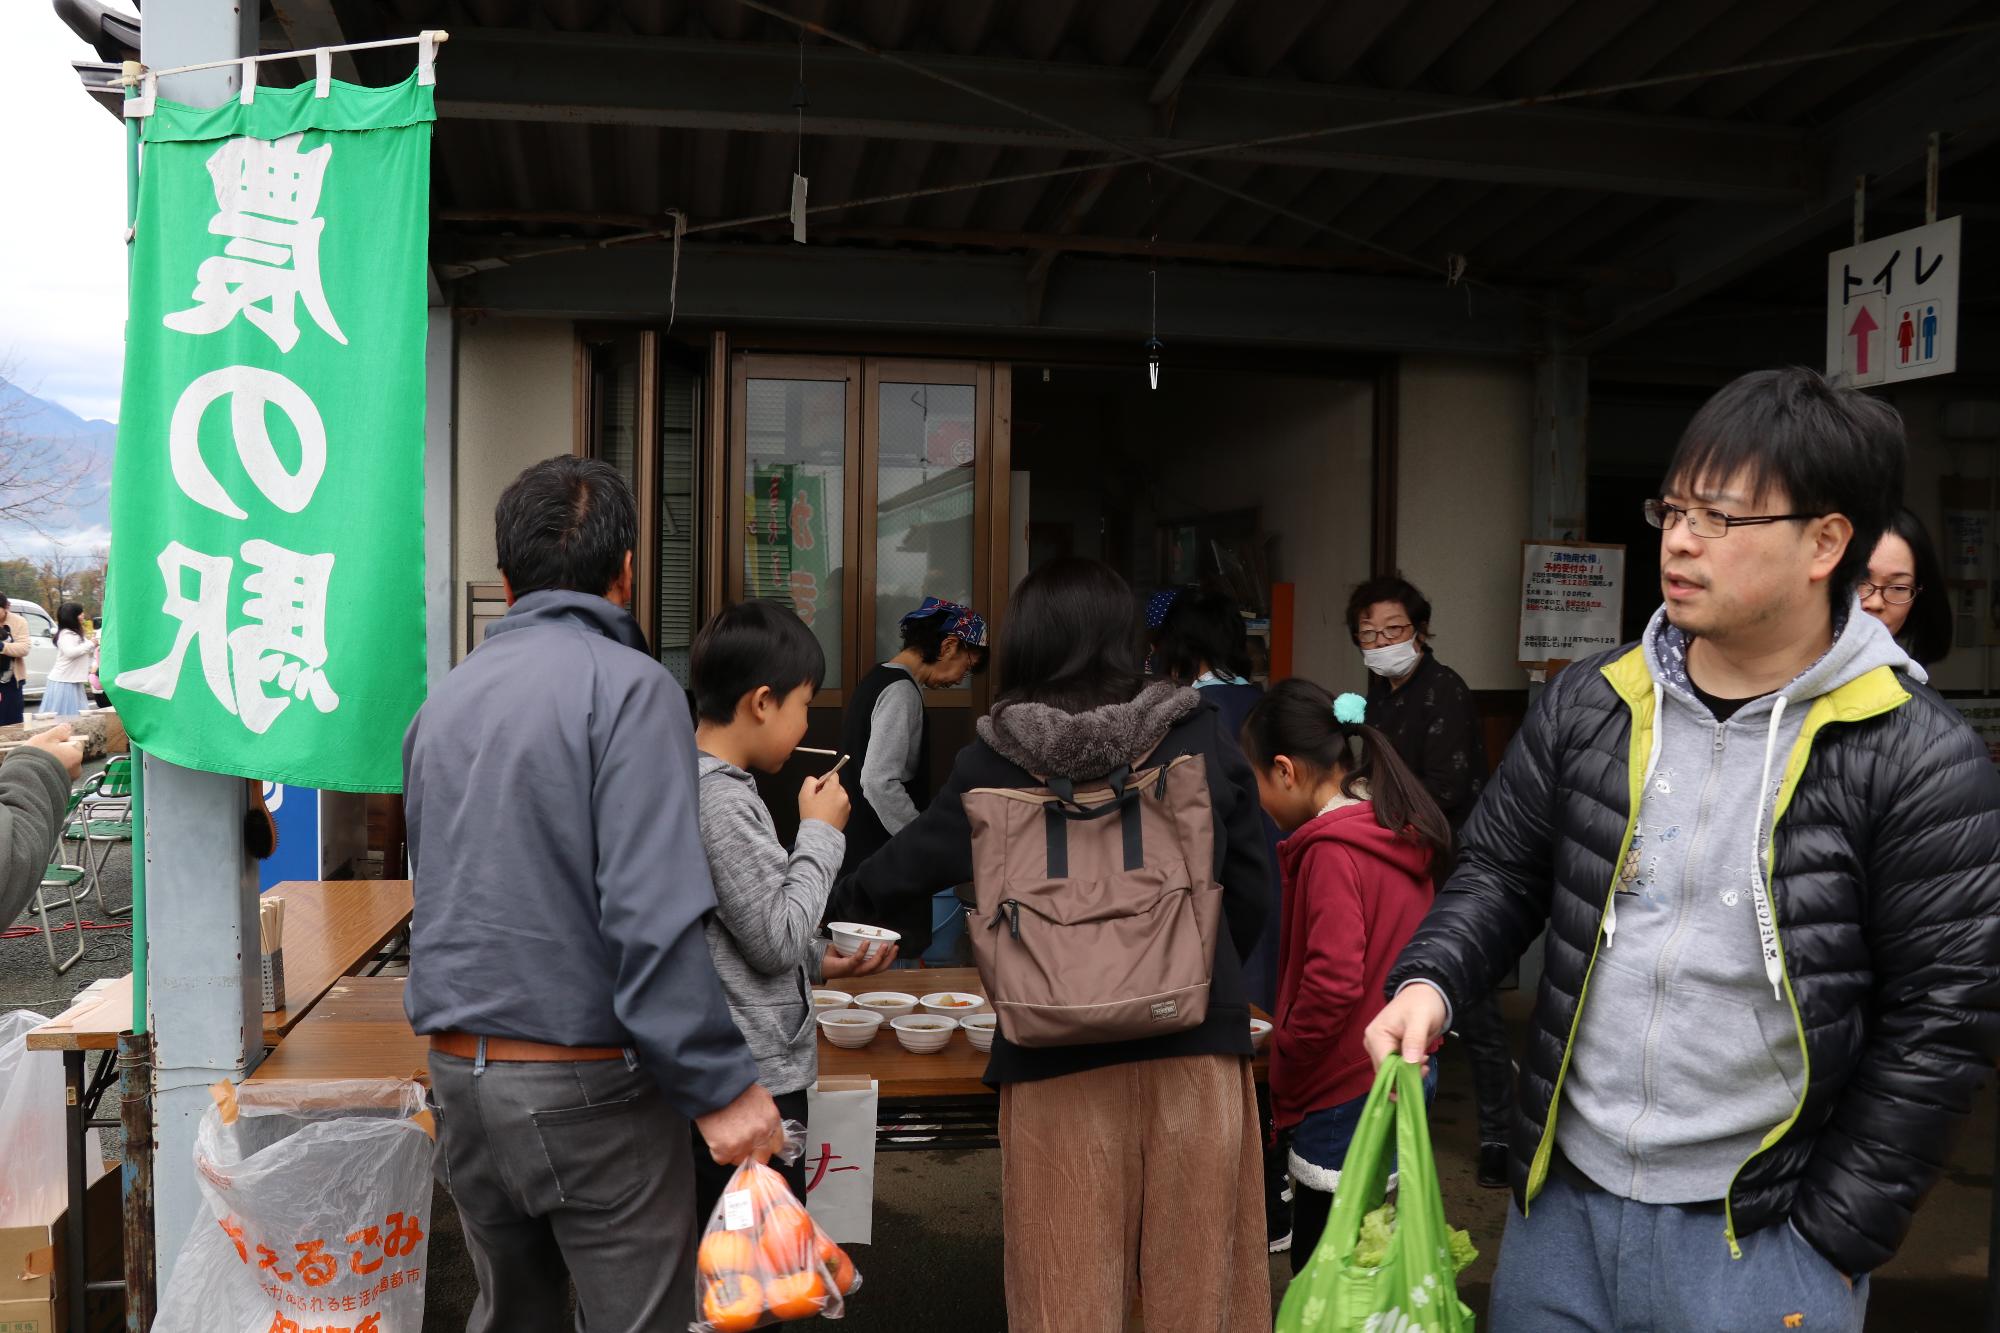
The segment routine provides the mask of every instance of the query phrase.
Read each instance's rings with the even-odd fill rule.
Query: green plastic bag
[[[1276,1324],[1276,1333],[1473,1333],[1474,1313],[1457,1299],[1455,1263],[1429,1136],[1421,1074],[1393,1054],[1384,1061],[1359,1121],[1340,1176],[1329,1220],[1311,1260],[1287,1289]],[[1353,1260],[1365,1215],[1384,1204],[1391,1156],[1391,1134],[1399,1176],[1395,1223],[1380,1266],[1364,1269]]]

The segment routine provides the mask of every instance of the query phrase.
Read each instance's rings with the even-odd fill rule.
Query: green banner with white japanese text
[[[399,791],[401,738],[424,695],[426,673],[422,519],[429,171],[434,89],[414,74],[400,86],[258,89],[251,101],[202,110],[161,102],[145,118],[120,427],[111,498],[113,540],[101,676],[136,744],[185,767],[318,789]]]

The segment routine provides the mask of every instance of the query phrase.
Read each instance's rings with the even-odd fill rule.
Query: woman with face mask
[[[1349,598],[1347,623],[1369,673],[1366,714],[1441,808],[1455,836],[1474,807],[1488,775],[1480,724],[1469,688],[1457,672],[1439,662],[1429,649],[1431,605],[1416,587],[1398,576],[1381,576],[1360,584]],[[1490,1189],[1507,1187],[1507,1143],[1514,1111],[1514,1067],[1495,999],[1491,995],[1455,1014],[1456,1032],[1471,1060],[1479,1112],[1479,1184]],[[1448,867],[1448,858],[1441,858],[1437,878],[1441,884]]]

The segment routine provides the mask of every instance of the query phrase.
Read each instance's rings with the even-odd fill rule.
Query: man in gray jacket
[[[624,480],[605,463],[559,456],[527,469],[500,498],[496,543],[511,610],[424,705],[405,739],[406,809],[416,894],[406,1008],[417,1033],[429,1035],[446,1179],[458,1206],[481,1289],[468,1333],[564,1326],[569,1278],[574,1278],[581,1321],[596,1333],[681,1332],[692,1318],[696,1238],[689,1120],[719,1163],[766,1158],[783,1145],[777,1112],[729,1012],[703,937],[703,918],[716,904],[699,836],[694,745],[682,691],[646,648],[629,611],[637,510]]]

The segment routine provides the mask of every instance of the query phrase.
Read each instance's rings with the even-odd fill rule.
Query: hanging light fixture
[[[1148,376],[1151,390],[1157,391],[1160,376],[1161,360],[1164,345],[1157,335],[1157,269],[1155,265],[1149,272],[1151,287],[1151,318],[1149,328],[1149,337],[1145,344]]]

